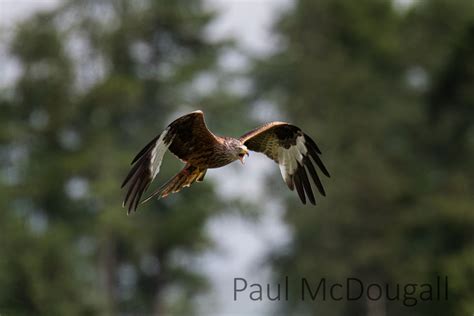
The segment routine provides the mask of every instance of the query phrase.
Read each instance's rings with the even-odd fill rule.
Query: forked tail
[[[176,193],[180,191],[183,187],[188,187],[192,184],[197,181],[199,182],[203,180],[206,173],[207,169],[201,170],[196,167],[190,165],[186,165],[182,170],[167,182],[154,192],[147,198],[140,203],[145,203],[156,195],[158,199],[165,197],[171,193]]]

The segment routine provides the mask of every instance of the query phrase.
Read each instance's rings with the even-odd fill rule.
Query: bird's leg
[[[187,176],[191,175],[191,173],[197,168],[191,165],[186,165],[184,169],[182,170],[183,174]]]
[[[205,170],[201,172],[197,180],[195,180],[199,182],[203,181],[207,171],[207,169],[205,169]]]
[[[175,182],[170,189],[170,192],[174,192],[172,193],[178,192],[184,187],[189,187],[197,176],[198,176],[199,172],[196,173],[197,169],[197,168],[191,165],[185,167],[179,175]]]

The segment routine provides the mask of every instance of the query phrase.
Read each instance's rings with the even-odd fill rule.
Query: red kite
[[[132,168],[123,182],[121,188],[127,186],[127,191],[123,204],[124,208],[128,203],[128,212],[135,211],[143,193],[158,174],[164,154],[168,149],[185,163],[185,167],[177,174],[141,203],[143,203],[155,196],[162,199],[171,193],[175,193],[197,181],[202,182],[208,168],[219,168],[237,160],[244,162],[245,156],[249,156],[249,150],[262,153],[274,161],[279,165],[283,178],[290,190],[296,190],[303,204],[306,204],[306,195],[312,204],[316,204],[306,168],[320,193],[325,197],[325,192],[312,161],[314,161],[325,176],[330,176],[319,156],[321,152],[315,142],[298,127],[284,122],[274,122],[268,123],[245,134],[239,138],[223,137],[215,135],[207,128],[202,111],[194,111],[179,118],[172,122],[161,134],[157,136],[140,151],[132,161]]]

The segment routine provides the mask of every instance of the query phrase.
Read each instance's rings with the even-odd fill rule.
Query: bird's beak
[[[245,157],[248,156],[249,156],[248,150],[247,152],[246,150],[244,156],[240,157],[239,158],[239,159],[241,162],[243,166],[245,162]]]

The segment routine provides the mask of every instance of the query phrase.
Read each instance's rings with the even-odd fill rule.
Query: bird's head
[[[249,156],[249,151],[247,147],[238,140],[236,139],[227,139],[225,143],[228,149],[228,152],[231,153],[231,156],[233,160],[240,160],[243,165],[244,163],[245,156]]]
[[[237,156],[239,160],[240,160],[243,165],[244,163],[245,156],[249,156],[249,152],[246,146],[242,144],[243,145],[238,146],[237,149]]]

